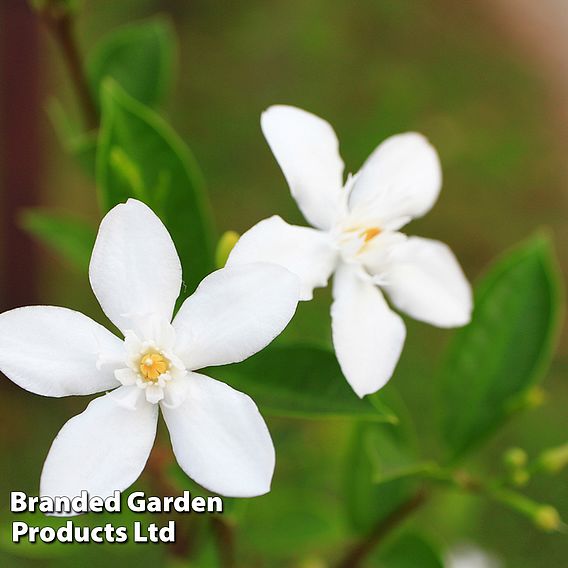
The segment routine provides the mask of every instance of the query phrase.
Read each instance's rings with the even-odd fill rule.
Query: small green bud
[[[527,465],[528,459],[528,455],[524,449],[515,447],[508,449],[503,456],[503,460],[506,466],[512,469],[522,468]]]
[[[526,408],[536,408],[542,406],[546,402],[547,398],[547,393],[543,388],[539,386],[535,386],[527,392],[525,396],[525,400]]]
[[[558,530],[561,525],[561,520],[558,511],[553,507],[549,505],[543,505],[538,507],[534,515],[533,519],[537,527],[547,532],[553,532]]]
[[[530,475],[528,471],[524,469],[516,469],[511,475],[511,480],[514,485],[518,487],[526,486],[530,479]]]
[[[225,266],[230,253],[240,237],[238,233],[234,231],[226,231],[221,237],[218,242],[216,250],[215,259],[217,268],[221,268]]]
[[[537,462],[540,469],[552,474],[557,474],[568,465],[568,444],[566,444],[558,447],[545,450],[538,459]]]

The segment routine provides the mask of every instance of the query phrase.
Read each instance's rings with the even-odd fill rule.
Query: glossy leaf
[[[95,228],[84,221],[74,217],[41,210],[26,210],[22,216],[21,223],[24,229],[57,253],[71,265],[83,272],[87,271],[96,235]]]
[[[550,241],[546,236],[538,235],[520,246],[495,264],[477,287],[474,311],[471,324],[458,331],[450,348],[448,357],[442,372],[443,435],[453,458],[458,457],[492,433],[509,416],[522,405],[521,400],[542,376],[548,368],[560,319],[561,306],[556,266]]]
[[[103,87],[102,123],[97,155],[97,181],[103,213],[132,196],[147,203],[162,220],[168,229],[175,243],[182,262],[186,294],[191,293],[202,278],[214,269],[214,247],[215,237],[212,230],[212,222],[204,191],[203,179],[194,158],[185,144],[157,114],[128,95],[113,80],[108,80]]]
[[[86,71],[93,98],[100,104],[100,89],[105,78],[111,77],[128,93],[137,100],[149,106],[154,106],[159,103],[171,84],[175,53],[175,36],[170,23],[162,17],[124,26],[112,32],[97,44],[86,60]]]
[[[378,398],[372,402],[368,398],[360,399],[353,393],[344,378],[333,353],[319,347],[299,346],[272,346],[239,364],[208,369],[206,373],[226,382],[235,388],[248,394],[255,400],[262,412],[275,415],[308,418],[354,417],[365,420],[394,422],[396,418],[390,409]]]

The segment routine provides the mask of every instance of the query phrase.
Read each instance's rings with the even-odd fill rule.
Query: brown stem
[[[211,520],[212,529],[218,551],[220,564],[222,568],[235,568],[236,564],[235,545],[235,540],[234,529],[231,523],[219,517],[213,517]]]
[[[41,12],[42,19],[52,34],[62,53],[78,100],[83,112],[85,123],[88,130],[97,129],[99,121],[97,108],[91,94],[84,71],[81,57],[74,31],[74,20],[72,15],[69,11],[60,9],[48,2],[46,7]]]
[[[358,568],[366,557],[374,550],[388,534],[404,521],[426,501],[428,495],[424,490],[420,490],[388,516],[377,524],[366,537],[354,544],[347,552],[341,561],[337,564],[337,568]]]
[[[160,497],[171,496],[177,496],[181,492],[170,481],[166,473],[167,468],[171,462],[171,454],[157,442],[147,461],[145,474],[151,479],[153,488]]]
[[[153,491],[158,495],[162,497],[179,495],[180,491],[170,481],[166,473],[167,468],[171,460],[171,454],[158,444],[156,444],[149,457],[146,467],[145,474],[149,478]],[[172,555],[178,558],[182,558],[187,559],[193,556],[195,552],[196,533],[193,518],[187,518],[185,515],[177,514],[176,519],[181,526],[181,530],[176,532],[176,540],[170,545],[168,545]]]

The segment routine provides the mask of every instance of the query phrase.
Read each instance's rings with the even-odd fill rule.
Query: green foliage
[[[398,538],[380,557],[379,566],[386,568],[444,568],[444,563],[438,549],[427,539],[421,535],[412,533],[405,533]]]
[[[95,166],[96,156],[97,136],[95,132],[85,132],[81,131],[76,123],[72,120],[67,111],[58,99],[53,98],[48,102],[47,109],[49,117],[57,135],[63,147],[69,154],[75,158],[77,162],[90,177],[95,178]]]
[[[130,95],[144,104],[151,106],[159,104],[171,84],[176,50],[174,33],[168,20],[159,17],[153,19],[124,26],[113,31],[96,44],[86,60],[86,73],[93,98],[100,107],[101,102],[100,93],[103,82],[107,77],[111,77]]]
[[[416,480],[409,473],[414,467],[416,456],[412,430],[407,413],[400,400],[392,391],[392,387],[388,387],[388,404],[394,408],[401,422],[397,425],[387,424],[360,423],[355,426],[346,461],[345,495],[346,513],[354,530],[360,533],[367,533],[378,523],[383,520],[403,503],[411,497],[416,488]]]
[[[103,213],[132,196],[147,203],[162,220],[168,229],[177,247],[184,271],[185,294],[190,294],[203,277],[214,269],[214,235],[202,177],[194,158],[187,147],[166,122],[153,111],[130,96],[112,80],[107,79],[102,90],[102,121],[97,154],[97,181]]]
[[[38,239],[44,244],[56,252],[72,266],[82,271],[87,272],[90,258],[96,235],[95,229],[87,223],[79,219],[70,216],[39,210],[27,210],[22,214],[21,224],[25,230]]]
[[[170,21],[160,16],[149,20],[124,26],[112,32],[95,45],[86,60],[86,74],[92,97],[97,107],[101,107],[101,90],[105,78],[112,78],[130,95],[145,105],[156,106],[161,102],[171,86],[175,64],[176,40]],[[97,137],[95,132],[83,132],[58,100],[53,98],[48,105],[48,112],[59,138],[67,152],[71,154],[90,176],[95,177],[95,169]]]
[[[457,332],[442,372],[442,400],[444,415],[443,434],[452,457],[458,457],[489,435],[520,406],[523,397],[542,376],[550,361],[561,312],[556,266],[550,241],[546,236],[537,235],[497,262],[478,286],[472,323]]]
[[[334,355],[325,349],[311,346],[276,346],[270,347],[245,361],[236,365],[208,369],[207,373],[225,380],[234,387],[250,395],[264,412],[275,415],[308,418],[354,417],[366,420],[396,422],[396,417],[380,398],[372,402],[368,399],[359,399],[345,381]]]
[[[280,486],[278,491],[272,491],[268,496],[252,501],[245,518],[240,521],[247,534],[241,538],[250,542],[256,554],[262,554],[266,562],[266,566],[280,565],[278,561],[284,558],[297,559],[299,554],[305,554],[317,548],[335,541],[342,536],[338,526],[337,511],[330,499],[317,494],[313,487],[302,487],[301,481],[297,481],[295,486]],[[296,566],[291,562],[286,566]],[[242,566],[251,566],[245,562]],[[310,478],[309,483],[314,482]]]
[[[288,195],[265,197],[269,180],[256,172],[257,158],[251,148],[260,143],[258,128],[250,128],[250,117],[271,98],[301,97],[293,102],[317,111],[322,100],[329,100],[325,116],[338,117],[338,126],[346,134],[348,158],[361,159],[382,135],[410,127],[427,131],[441,151],[455,201],[434,221],[436,231],[454,230],[456,213],[464,203],[458,231],[466,241],[484,226],[486,242],[502,242],[532,222],[533,210],[518,208],[505,225],[497,222],[512,198],[529,204],[535,181],[553,167],[523,167],[527,140],[541,149],[541,130],[548,136],[545,123],[527,111],[535,107],[527,81],[508,63],[492,57],[491,44],[460,11],[441,19],[409,0],[365,4],[357,17],[338,3],[329,6],[325,17],[314,18],[313,6],[283,8],[277,13],[288,33],[272,34],[273,10],[257,7],[253,19],[245,8],[236,10],[209,43],[196,59],[201,95],[212,97],[213,104],[191,119],[212,133],[200,154],[209,159],[215,187],[220,188],[217,210],[228,226],[260,217]],[[65,146],[92,175],[97,171],[104,211],[131,196],[147,202],[166,223],[181,253],[189,293],[202,276],[224,263],[235,236],[227,232],[218,242],[216,258],[200,175],[190,154],[168,126],[148,108],[159,105],[172,82],[176,46],[169,22],[157,19],[117,29],[95,46],[87,60],[87,77],[94,99],[104,116],[96,169],[97,133],[80,131],[61,106],[50,111]],[[522,402],[547,365],[558,314],[553,264],[547,242],[542,237],[520,249],[493,270],[479,289],[473,324],[458,333],[443,373],[445,422],[444,433],[452,457],[458,457],[494,431]],[[418,461],[404,411],[392,396],[391,390],[359,400],[348,387],[332,354],[320,348],[272,347],[243,363],[209,371],[251,395],[265,413],[285,416],[358,419],[347,459],[347,512],[354,530],[365,533],[415,493],[418,476],[431,466]],[[244,565],[279,564],[285,555],[298,559],[298,550],[337,550],[343,518],[337,514],[335,462],[325,461],[326,441],[335,457],[339,437],[352,424],[340,421],[286,427],[281,439],[275,436],[279,462],[273,492],[258,499],[227,501],[227,517],[238,524],[239,555],[248,546],[252,560]],[[23,227],[84,271],[87,266],[96,231],[75,220],[34,210],[24,216]],[[369,558],[369,566],[439,568],[443,564],[436,549],[420,535],[404,534]],[[57,557],[64,546],[17,546],[7,542],[0,540],[0,564],[13,565],[13,556],[55,556],[54,566],[110,564],[125,549],[113,547],[106,562],[98,562],[102,546],[79,547],[82,559]],[[555,510],[507,490],[489,496],[528,516],[540,528],[556,530],[560,518]],[[547,451],[528,470],[555,473],[567,464],[565,446]],[[361,93],[337,81],[352,69],[352,57],[341,57],[353,49],[369,59],[362,67]],[[250,68],[270,74],[275,57],[282,62],[281,85],[251,89]],[[493,479],[484,487],[448,469],[449,482],[461,490],[491,493]],[[154,557],[161,547],[138,547],[140,558],[126,564],[163,565],[168,561]],[[178,565],[216,566],[211,546],[192,560],[182,560]],[[353,103],[378,94],[371,114],[352,115]],[[293,36],[301,58],[291,57],[281,48],[282,37]],[[494,531],[514,556],[519,531],[511,531],[515,538],[507,540],[505,531]],[[32,0],[38,6],[72,7],[76,0]],[[172,479],[194,491],[194,485],[175,464]],[[324,321],[313,308],[300,335]],[[510,453],[512,471],[525,473],[526,459]],[[422,397],[419,379],[405,393],[405,398]],[[246,208],[235,218],[234,188]],[[108,24],[107,9],[89,15],[100,23]],[[129,13],[133,5],[110,9],[115,15]],[[30,467],[16,467],[13,475],[25,476]],[[378,36],[374,20],[388,24]],[[8,438],[4,443],[5,454],[15,451]],[[501,88],[505,107],[494,104]],[[232,155],[218,168],[218,155]],[[320,95],[336,91],[335,101]],[[391,405],[402,420],[397,427]],[[327,434],[314,440],[315,428]],[[473,207],[469,198],[474,192],[479,197]],[[16,432],[26,428],[29,421],[22,420]],[[337,21],[354,23],[343,30]],[[16,411],[9,421],[19,425]],[[33,444],[32,430],[24,442]],[[532,437],[545,436],[542,427]],[[245,512],[252,507],[248,527]],[[236,57],[218,57],[226,51]],[[323,73],[311,73],[315,64]]]

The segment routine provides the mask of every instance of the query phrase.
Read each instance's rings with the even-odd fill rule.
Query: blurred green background
[[[124,0],[116,3],[85,1],[78,22],[78,39],[86,52],[102,35],[120,25],[160,13],[170,16],[179,38],[176,84],[163,112],[192,149],[204,173],[218,229],[243,231],[262,218],[278,213],[289,222],[304,224],[259,128],[260,111],[277,102],[297,105],[328,119],[337,130],[347,171],[356,171],[375,146],[388,135],[412,129],[427,134],[441,155],[445,185],[438,204],[426,218],[412,223],[407,232],[440,239],[450,244],[472,281],[495,256],[544,225],[552,229],[563,272],[568,270],[566,207],[568,132],[558,101],[563,100],[562,81],[548,80],[553,68],[530,54],[543,52],[517,32],[518,18],[495,17],[491,3],[457,3],[444,0],[362,0],[356,4],[338,0],[240,1]],[[62,148],[46,115],[44,104],[55,96],[81,120],[59,52],[20,0],[10,0],[2,5],[3,102],[1,188],[3,238],[0,242],[0,309],[34,303],[65,305],[103,320],[84,275],[74,270],[49,251],[29,241],[13,220],[22,208],[39,205],[79,214],[96,224],[99,218],[93,183]],[[319,559],[334,559],[350,532],[341,516],[345,447],[352,425],[347,422],[294,421],[281,419],[269,421],[279,456],[272,494],[250,501],[237,532],[244,566],[326,566]],[[507,567],[565,567],[568,554],[567,536],[539,533],[525,518],[479,499],[441,492],[412,522],[446,547],[468,540],[496,553]],[[2,381],[0,427],[1,476],[0,531],[6,534],[8,493],[16,488],[35,495],[42,463],[53,438],[65,420],[85,408],[86,399],[44,400]],[[471,469],[497,470],[504,449],[517,444],[533,455],[542,448],[567,442],[568,373],[568,336],[564,333],[545,385],[547,404],[513,421],[480,454]],[[408,320],[408,342],[394,380],[412,413],[427,455],[436,454],[436,387],[434,379],[441,352],[452,333]],[[14,548],[4,542],[0,551],[1,566],[34,566],[165,565],[164,551],[157,546],[88,546],[67,552],[60,547]],[[282,341],[306,340],[330,346],[329,292],[319,291],[314,302],[302,304]],[[566,472],[561,477],[536,479],[526,491],[535,499],[557,505],[564,519],[568,518],[568,480]],[[13,179],[24,185],[14,194]],[[206,557],[196,566],[209,566]]]

